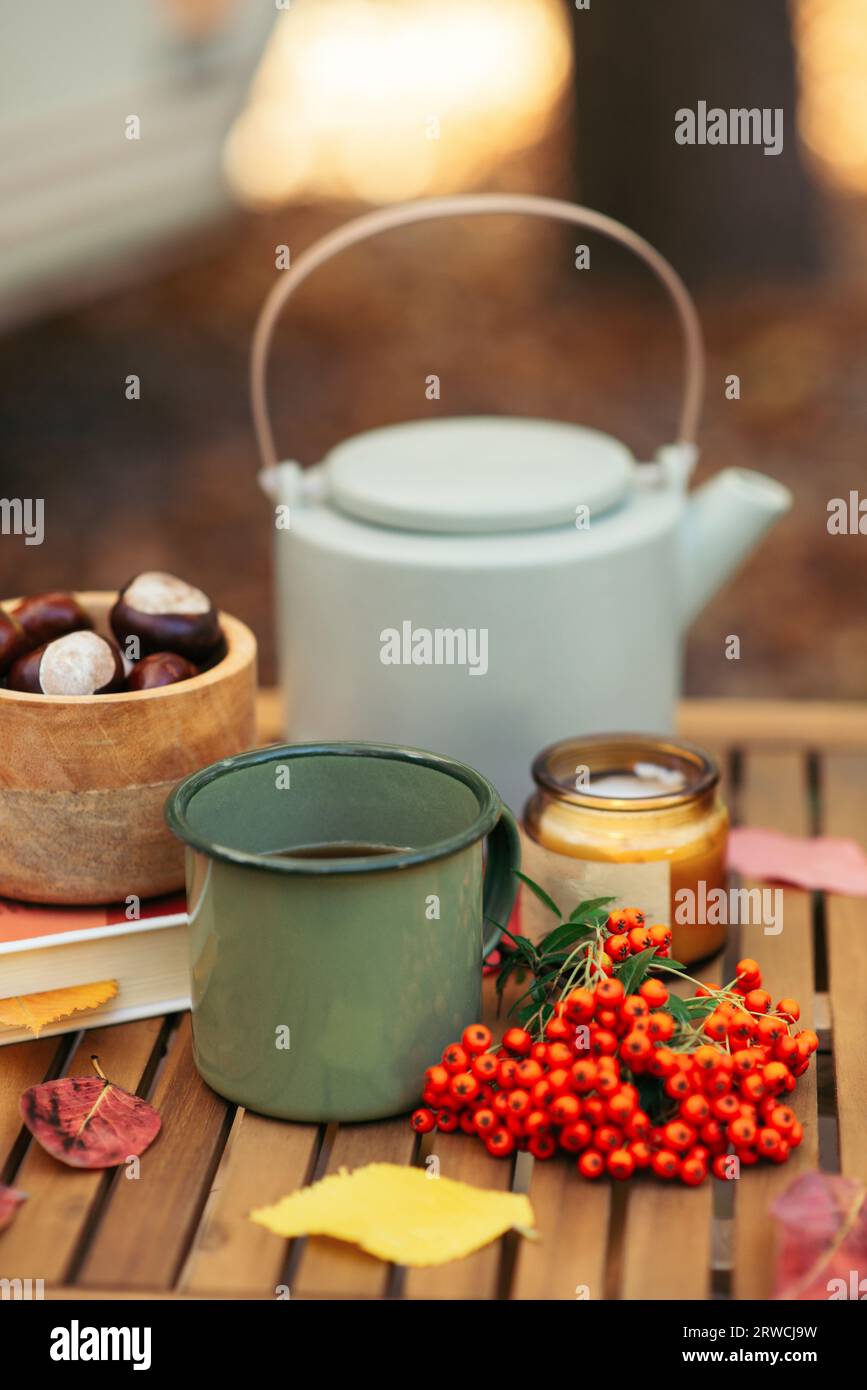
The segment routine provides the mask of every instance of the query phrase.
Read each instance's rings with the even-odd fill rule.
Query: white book
[[[133,921],[126,918],[124,905],[91,908],[53,907],[0,900],[0,1001],[112,979],[119,986],[116,995],[102,1007],[77,1012],[44,1027],[39,1036],[50,1036],[190,1008],[186,904],[182,894],[141,903],[141,916]],[[33,1033],[25,1027],[0,1023],[0,1045],[32,1039]]]

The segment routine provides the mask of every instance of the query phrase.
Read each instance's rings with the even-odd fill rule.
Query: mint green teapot
[[[639,235],[602,214],[554,199],[511,194],[482,194],[420,201],[367,213],[319,240],[282,273],[263,307],[254,337],[252,371],[254,421],[263,464],[261,484],[274,505],[280,662],[288,735],[299,742],[333,738],[407,743],[431,748],[479,767],[513,808],[524,802],[533,755],[560,737],[618,729],[665,732],[673,727],[681,682],[682,648],[689,623],[792,501],[785,486],[756,472],[728,468],[691,493],[688,486],[697,457],[696,433],[703,386],[703,343],[695,306],[674,268]],[[676,310],[685,347],[685,385],[677,435],[643,464],[615,437],[571,423],[523,418],[431,418],[375,429],[337,444],[315,468],[279,459],[267,412],[265,375],[271,338],[281,309],[300,283],[332,257],[372,235],[429,218],[512,213],[549,217],[606,234],[640,256],[668,290]]]

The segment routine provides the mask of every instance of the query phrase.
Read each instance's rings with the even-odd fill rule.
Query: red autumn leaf
[[[112,1083],[104,1076],[96,1058],[91,1058],[97,1075],[93,1077],[66,1077],[32,1086],[20,1098],[20,1111],[25,1124],[38,1142],[51,1155],[70,1166],[95,1169],[117,1166],[130,1157],[140,1155],[156,1137],[161,1125],[160,1116],[147,1102]]]
[[[7,1186],[0,1184],[0,1232],[11,1223],[18,1209],[27,1199],[27,1194]]]

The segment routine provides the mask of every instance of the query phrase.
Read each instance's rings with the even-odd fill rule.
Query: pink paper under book
[[[0,899],[0,999],[34,994],[105,980],[116,980],[119,992],[106,1006],[59,1020],[43,1028],[43,1035],[54,1035],[188,1008],[190,1003],[186,934],[187,914],[184,894],[142,901],[138,918],[130,920],[125,903],[94,907],[53,907]],[[24,1040],[33,1035],[25,1028],[0,1024],[0,1045]]]

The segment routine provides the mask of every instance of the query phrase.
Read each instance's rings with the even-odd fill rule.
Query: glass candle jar
[[[705,958],[723,947],[727,928],[701,921],[710,892],[726,888],[725,867],[728,815],[718,791],[719,772],[713,761],[698,749],[673,740],[641,735],[602,735],[563,741],[543,751],[532,765],[537,790],[525,807],[524,827],[529,839],[526,870],[568,914],[576,891],[583,897],[613,895],[617,906],[638,906],[673,927],[672,956],[686,963]]]

